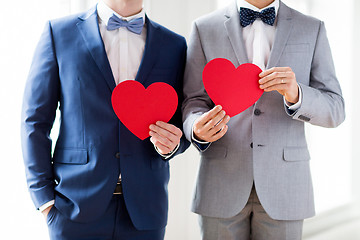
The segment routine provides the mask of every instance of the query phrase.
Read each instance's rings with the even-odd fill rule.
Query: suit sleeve
[[[302,103],[300,108],[291,115],[294,119],[301,121],[308,122],[314,125],[325,127],[336,127],[344,121],[345,117],[345,112],[344,101],[339,83],[336,76],[331,51],[323,22],[320,22],[319,30],[314,52],[310,75],[310,82],[309,86],[303,84],[299,84],[302,91]]]
[[[55,54],[50,21],[46,26],[36,49],[25,88],[23,100],[21,126],[21,137],[24,162],[28,187],[33,201],[37,209],[44,204],[54,199],[54,185],[55,187],[53,172],[51,150],[52,143],[50,135],[57,109],[59,96],[59,82],[58,67]]]
[[[184,100],[182,108],[183,112],[183,126],[186,137],[190,142],[192,139],[192,128],[195,120],[199,117],[204,113],[210,110],[214,105],[205,90],[202,80],[202,72],[207,62],[202,46],[201,41],[196,23],[194,23],[189,40],[184,80]]]
[[[183,95],[182,88],[183,90],[184,72],[186,57],[187,47],[185,39],[183,39],[183,44],[179,70],[177,74],[177,88],[176,86],[178,97],[179,103],[178,108],[172,119],[174,120],[170,122],[179,128],[180,128],[183,132],[181,110],[181,104],[184,98]],[[191,144],[187,140],[184,135],[180,138],[180,142],[178,148],[171,156],[167,157],[162,159],[167,161],[171,159],[177,155],[184,152],[189,146]]]

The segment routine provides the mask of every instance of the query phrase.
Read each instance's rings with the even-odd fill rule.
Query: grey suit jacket
[[[201,159],[193,205],[193,211],[204,216],[225,218],[234,216],[242,210],[248,199],[253,183],[254,183],[261,203],[270,217],[279,220],[296,220],[310,217],[315,215],[312,183],[309,165],[310,157],[304,131],[304,122],[324,127],[336,127],[345,120],[344,103],[339,84],[335,74],[331,53],[323,22],[295,11],[281,2],[277,18],[276,34],[267,68],[278,66],[292,68],[303,94],[301,107],[295,112],[290,112],[284,105],[283,98],[277,91],[265,93],[254,105],[230,120],[228,131],[223,138],[211,144],[209,148],[201,153]],[[190,140],[194,120],[214,106],[207,94],[202,83],[202,71],[206,63],[215,58],[227,58],[236,66],[248,62],[243,40],[238,11],[235,2],[224,9],[216,11],[195,21],[190,38],[185,74],[183,111],[184,129],[186,137]]]

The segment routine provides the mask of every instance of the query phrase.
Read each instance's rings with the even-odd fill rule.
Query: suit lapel
[[[83,38],[84,42],[88,49],[92,57],[96,63],[99,69],[102,73],[104,78],[105,79],[110,90],[112,92],[116,85],[112,72],[101,36],[99,29],[98,18],[97,13],[96,6],[90,10],[84,15],[79,17],[80,21],[76,24]]]
[[[147,34],[144,52],[141,63],[140,64],[138,72],[136,77],[135,80],[141,82],[143,85],[145,81],[152,68],[156,61],[157,60],[159,51],[160,51],[163,39],[162,31],[160,29],[157,24],[153,22],[146,16],[145,21],[147,29]]]
[[[276,66],[285,47],[291,32],[292,28],[292,20],[291,9],[281,2],[280,3],[278,14],[277,24],[274,43],[271,51],[268,63],[266,67],[268,69]]]
[[[242,29],[240,25],[240,19],[239,15],[235,1],[234,2],[234,3],[229,6],[225,15],[228,18],[224,23],[230,42],[239,64],[247,63],[249,62],[242,35]]]

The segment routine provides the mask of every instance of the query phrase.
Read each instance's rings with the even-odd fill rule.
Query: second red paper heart
[[[226,113],[231,117],[235,116],[248,108],[256,102],[260,98],[264,91],[259,88],[259,74],[263,71],[257,66],[250,63],[243,64],[236,68],[229,60],[221,58],[216,58],[207,63],[203,71],[203,80],[204,86],[209,96],[216,105],[221,105]]]
[[[150,124],[154,124],[158,121],[168,122],[172,117],[176,111],[178,103],[178,99],[177,94],[174,88],[168,84],[161,82],[157,82],[152,84],[146,88],[139,82],[132,80],[127,80],[117,85],[112,94],[112,105],[116,114],[122,123],[135,135],[142,140],[149,137],[149,128]]]

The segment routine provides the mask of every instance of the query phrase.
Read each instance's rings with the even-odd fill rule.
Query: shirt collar
[[[275,15],[277,15],[279,7],[280,2],[279,0],[275,0],[269,5],[261,9],[260,9],[256,7],[244,0],[236,0],[237,2],[237,7],[239,12],[241,7],[250,9],[254,11],[260,12],[265,9],[270,7],[274,7],[275,9]]]
[[[104,1],[100,0],[98,4],[97,5],[97,12],[99,19],[99,21],[104,23],[106,26],[108,22],[110,17],[114,14],[121,19],[127,21],[138,18],[143,18],[143,22],[145,23],[145,12],[144,8],[138,13],[134,15],[127,17],[123,17],[114,11],[108,6],[106,5]]]

